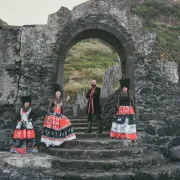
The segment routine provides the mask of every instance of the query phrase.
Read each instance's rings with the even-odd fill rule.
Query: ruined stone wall
[[[20,47],[21,27],[1,27],[0,30],[0,149],[5,148],[9,145],[9,140],[8,138],[12,132],[12,130],[14,127],[14,117],[15,109],[14,105],[16,102],[18,94],[19,71],[20,56],[19,55],[20,50],[19,47]]]
[[[142,121],[144,125],[144,129],[147,134],[144,134],[145,141],[149,143],[153,143],[158,146],[167,148],[169,146],[169,142],[175,138],[175,136],[179,136],[179,129],[180,125],[179,118],[179,102],[180,104],[179,90],[180,86],[178,74],[179,70],[178,68],[178,64],[174,62],[165,62],[158,60],[154,57],[150,56],[145,59],[140,61],[136,66],[135,76],[136,78],[136,108],[138,111],[138,118],[141,123]]]
[[[101,23],[108,24],[110,29],[115,29],[127,39],[126,49],[128,55],[129,51],[134,51],[131,57],[135,64],[135,69],[130,72],[134,74],[135,82],[136,118],[139,124],[137,125],[144,134],[139,133],[140,137],[146,138],[148,142],[160,143],[158,139],[153,137],[164,138],[165,145],[168,141],[176,135],[179,136],[179,105],[180,101],[179,96],[179,78],[176,71],[177,65],[159,61],[159,55],[158,48],[156,48],[157,42],[156,34],[144,31],[141,19],[131,12],[132,1],[122,0],[92,0],[75,7],[71,12],[66,8],[62,8],[56,13],[49,16],[47,25],[40,25],[17,27],[2,27],[0,30],[0,118],[0,138],[3,148],[5,142],[9,141],[5,132],[12,132],[15,122],[13,121],[15,111],[18,110],[21,104],[20,99],[22,95],[32,95],[32,106],[36,113],[37,118],[34,122],[36,132],[40,138],[43,123],[43,119],[46,113],[49,97],[53,95],[53,83],[57,81],[57,71],[59,59],[64,58],[59,52],[60,47],[62,49],[63,43],[68,43],[63,41],[69,37],[73,37],[73,33],[84,27],[88,29],[92,27],[92,24]],[[117,92],[106,99],[102,99],[104,126],[108,130],[111,124],[111,118],[117,109],[115,109]],[[169,73],[169,66],[173,67]],[[173,75],[176,78],[170,79]]]
[[[41,25],[37,26],[9,27],[2,27],[0,31],[0,97],[0,129],[2,145],[3,144],[8,141],[8,146],[11,142],[12,130],[14,129],[17,122],[14,121],[15,115],[22,105],[20,99],[21,96],[31,95],[32,99],[32,106],[36,114],[36,118],[34,123],[37,134],[41,132],[43,123],[43,119],[46,113],[49,99],[50,96],[53,96],[52,89],[52,85],[56,80],[56,67],[57,57],[53,54],[55,49],[51,40],[54,36],[50,36],[50,32],[46,26]],[[7,138],[7,133],[9,133]]]

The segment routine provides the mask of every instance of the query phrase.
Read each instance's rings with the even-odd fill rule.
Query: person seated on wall
[[[136,126],[135,122],[134,101],[133,97],[129,92],[130,79],[121,79],[120,81],[121,89],[118,98],[117,108],[118,110],[116,114],[113,119],[110,135],[110,138],[113,139],[129,139],[133,141],[137,140]]]
[[[34,114],[32,109],[30,106],[31,101],[31,97],[29,96],[24,96],[21,98],[22,104],[23,102],[23,107],[19,110],[17,115],[15,119],[16,120],[18,121],[16,128],[14,132],[13,140],[13,144],[11,147],[10,152],[15,153],[23,154],[30,153],[37,153],[38,151],[36,144],[35,136],[35,132],[32,125]]]
[[[64,106],[63,100],[61,97],[61,90],[60,85],[56,84],[55,83],[54,88],[55,96],[50,98],[48,109],[48,113],[46,117],[45,117],[42,135],[41,138],[41,142],[45,143],[46,147],[53,146],[59,146],[65,142],[66,141],[68,141],[76,139],[76,135],[74,134],[72,126],[70,121],[67,117],[63,115],[63,104]]]

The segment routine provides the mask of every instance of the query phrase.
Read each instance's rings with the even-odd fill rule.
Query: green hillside
[[[103,80],[105,71],[110,67],[119,62],[117,53],[110,46],[106,45],[103,41],[96,39],[87,39],[89,40],[84,40],[78,43],[71,48],[66,59],[65,64],[65,92],[68,94],[74,95],[75,94],[79,91],[87,90],[89,87],[90,82],[92,79],[96,79],[99,86],[100,85],[101,85]]]
[[[180,4],[180,0],[176,1],[164,0],[143,0],[145,1],[141,4],[135,5],[134,9],[133,7],[133,12],[137,14],[139,16],[143,18],[144,22],[144,28],[149,31],[156,32],[158,36],[160,50],[161,54],[161,58],[164,60],[167,60],[180,61]],[[173,23],[174,19],[178,25],[169,24],[169,23],[172,19],[172,23]]]

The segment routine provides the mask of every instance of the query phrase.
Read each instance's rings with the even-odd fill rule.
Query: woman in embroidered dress
[[[42,142],[46,144],[46,147],[53,146],[59,146],[66,141],[76,139],[76,137],[73,131],[72,126],[70,121],[67,117],[63,115],[63,100],[61,97],[61,93],[60,86],[57,84],[55,84],[55,89],[54,87],[55,93],[55,97],[50,98],[50,100],[48,108],[48,113],[46,117],[45,116],[43,131],[41,139],[41,143]]]
[[[120,82],[121,86],[121,90],[119,94],[117,108],[118,106],[118,111],[114,117],[111,129],[110,138],[115,139],[129,139],[133,141],[134,141],[137,139],[136,126],[135,122],[134,103],[133,96],[129,93],[128,89],[129,89],[130,80],[128,79],[121,79]]]
[[[35,134],[32,123],[33,118],[33,114],[32,110],[30,106],[31,101],[31,97],[29,96],[23,96],[21,99],[23,106],[20,110],[17,116],[16,117],[16,121],[17,119],[18,123],[14,132],[13,140],[13,144],[9,152],[22,154],[30,153],[34,153],[38,152],[36,145],[35,136]]]

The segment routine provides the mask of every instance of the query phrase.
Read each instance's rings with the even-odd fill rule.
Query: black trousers
[[[93,116],[96,116],[96,120],[99,122],[100,121],[102,121],[100,112],[99,114],[92,114],[91,111],[88,115],[88,121],[89,121],[93,122],[92,121]]]
[[[96,118],[96,121],[98,121],[98,131],[101,132],[102,132],[102,123],[101,114],[99,113],[100,114],[95,114]],[[92,118],[94,114],[92,114],[91,111],[88,115],[88,127],[89,131],[91,131],[92,119]]]

